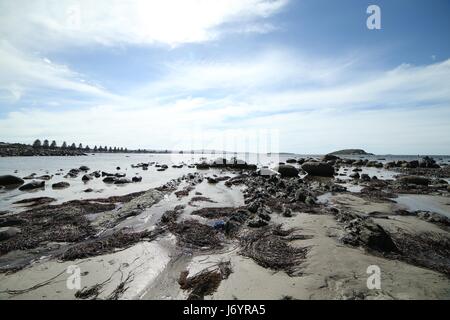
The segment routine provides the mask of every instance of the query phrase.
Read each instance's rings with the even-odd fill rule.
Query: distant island
[[[361,149],[342,149],[344,150],[340,150],[329,153],[329,154],[334,155],[373,155],[375,154],[369,153]]]

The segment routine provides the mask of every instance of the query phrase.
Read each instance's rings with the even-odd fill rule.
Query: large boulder
[[[32,190],[45,187],[45,181],[33,181],[31,182],[23,185],[18,189],[21,191],[25,191]]]
[[[299,173],[299,170],[296,168],[290,165],[279,165],[273,169],[283,177],[297,177]]]
[[[323,162],[307,162],[302,165],[302,169],[308,173],[308,175],[312,176],[333,177],[335,172],[333,166],[327,163]]]
[[[431,180],[425,177],[415,176],[403,176],[399,178],[398,177],[397,181],[402,184],[411,184],[428,186],[430,184]]]
[[[24,180],[18,177],[11,175],[4,175],[0,176],[0,186],[2,186],[9,187],[22,185],[24,182]]]

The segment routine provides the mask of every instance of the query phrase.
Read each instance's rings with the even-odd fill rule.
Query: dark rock
[[[349,177],[353,179],[359,179],[360,177],[359,173],[357,172],[355,172],[349,175]]]
[[[340,159],[339,157],[332,154],[329,154],[325,155],[322,159],[322,161],[335,161]]]
[[[292,210],[290,208],[284,207],[283,206],[282,215],[285,217],[292,217]]]
[[[90,170],[89,167],[83,165],[84,166],[82,166],[78,169],[81,171],[89,171]]]
[[[258,218],[254,218],[256,219],[253,219],[248,222],[248,226],[254,228],[259,228],[268,225],[268,221],[267,223],[265,220]]]
[[[202,163],[196,164],[196,168],[202,170],[209,169],[210,167],[210,165],[204,162]]]
[[[43,175],[41,176],[35,177],[35,179],[44,180],[48,181],[49,180],[54,176],[48,175]]]
[[[105,177],[102,181],[106,183],[113,183],[115,182],[117,178],[114,176],[109,176]]]
[[[420,160],[419,165],[422,168],[439,168],[441,167],[437,164],[436,163],[434,159],[428,156],[425,156]]]
[[[113,182],[115,183],[113,184],[126,184],[131,183],[131,180],[130,180],[126,178],[119,178]]]
[[[63,189],[68,187],[71,185],[67,182],[58,182],[53,184],[52,185],[52,189]]]
[[[229,219],[225,224],[224,229],[225,233],[227,236],[231,236],[235,234],[239,229],[241,224],[237,221]]]
[[[100,178],[101,177],[101,173],[98,171],[96,171],[91,174],[92,175],[96,178]]]
[[[91,175],[89,175],[85,174],[84,176],[83,174],[82,181],[86,182],[91,180],[93,179]]]
[[[417,160],[412,160],[414,161],[410,161],[408,164],[408,167],[411,168],[418,168],[419,166],[419,161]]]
[[[274,170],[281,174],[282,177],[298,177],[299,172],[298,169],[290,165],[278,165],[278,166],[274,168]]]
[[[314,176],[331,177],[334,175],[334,168],[330,164],[323,162],[307,162],[302,165],[302,169],[308,173],[308,175]]]
[[[430,179],[424,177],[416,176],[402,176],[397,179],[397,183],[398,182],[402,184],[411,184],[427,186],[431,183]]]
[[[24,182],[24,180],[18,177],[11,175],[4,175],[0,176],[0,186],[2,186],[9,187],[22,185]]]
[[[360,175],[360,179],[363,181],[370,181],[370,176],[367,174],[364,173]]]
[[[26,220],[15,216],[10,215],[5,217],[0,218],[0,227],[8,227],[22,225],[26,223]]]
[[[366,166],[368,167],[372,167],[381,168],[383,167],[383,164],[379,162],[375,161],[371,161],[367,162]]]
[[[141,182],[142,181],[142,177],[138,176],[134,176],[133,178],[132,176],[132,182],[136,182],[134,183],[138,182]]]
[[[297,160],[295,159],[288,159],[287,158],[286,163],[297,163]]]
[[[88,193],[95,191],[91,188],[86,188],[88,189],[83,190],[83,192]]]
[[[21,191],[25,191],[32,190],[40,188],[44,188],[45,186],[45,181],[39,181],[41,182],[36,181],[32,181],[32,182],[23,185],[18,189]]]
[[[212,177],[207,177],[207,179],[208,183],[213,184],[219,183],[218,182],[218,180]]]

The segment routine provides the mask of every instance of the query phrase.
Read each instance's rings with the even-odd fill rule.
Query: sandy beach
[[[17,193],[20,200],[36,198],[23,204],[8,206],[0,218],[4,237],[0,244],[0,299],[302,299],[450,299],[450,277],[450,198],[447,178],[432,177],[431,169],[424,181],[392,170],[386,162],[375,170],[370,162],[330,156],[311,158],[286,158],[280,165],[258,166],[238,165],[232,161],[218,165],[211,157],[207,160],[181,164],[182,168],[167,168],[173,178],[151,189],[142,182],[129,182],[135,192],[98,192],[95,197],[77,197],[78,191],[66,199],[43,202],[38,193]],[[381,272],[380,289],[368,288],[369,266],[377,266]],[[75,267],[79,272],[81,288],[70,288],[71,270]],[[102,168],[93,168],[66,179],[71,182]],[[96,178],[94,174],[92,186],[108,183],[101,181],[107,176]],[[155,162],[147,167],[157,175],[159,164]],[[45,189],[41,191],[47,196],[59,192]],[[3,189],[3,197],[14,191]]]

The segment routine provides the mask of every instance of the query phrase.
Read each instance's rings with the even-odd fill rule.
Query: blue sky
[[[448,33],[450,29],[450,2],[445,0],[423,1],[412,0],[382,1],[267,0],[103,1],[0,1],[0,141],[32,142],[37,137],[94,145],[114,145],[134,148],[177,149],[202,148],[253,151],[254,137],[272,136],[271,150],[304,153],[324,153],[343,148],[363,148],[373,153],[416,154],[450,154],[450,44]],[[370,30],[366,28],[367,8],[372,3],[381,7],[381,30]]]

